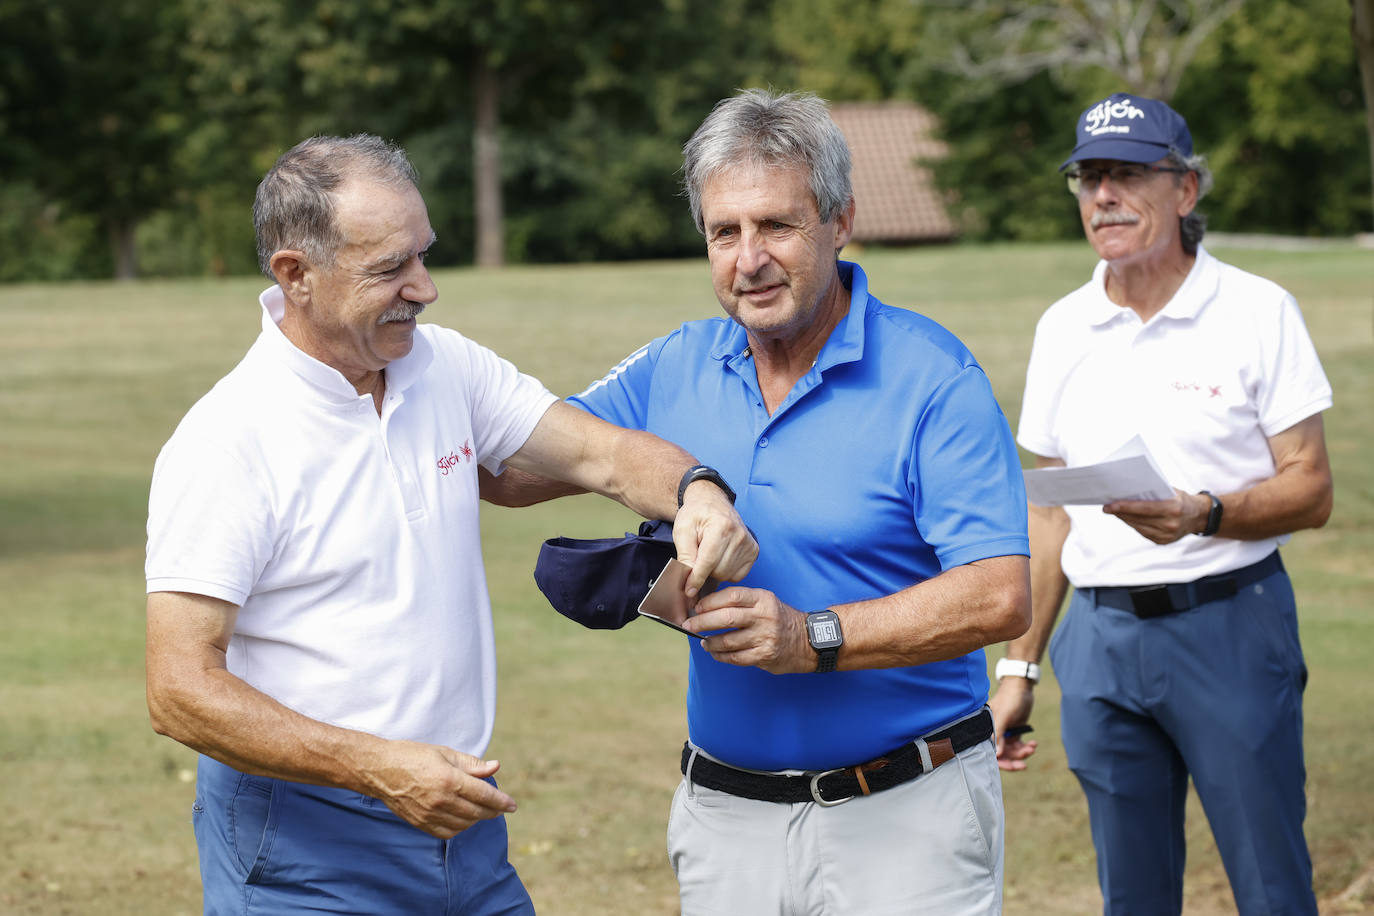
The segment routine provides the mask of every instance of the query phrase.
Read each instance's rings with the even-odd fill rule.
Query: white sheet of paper
[[[1030,469],[1023,472],[1028,498],[1033,504],[1044,506],[1081,505],[1101,505],[1119,500],[1159,500],[1173,498],[1174,491],[1158,467],[1141,437],[1137,435],[1103,461],[1094,464],[1074,467]]]

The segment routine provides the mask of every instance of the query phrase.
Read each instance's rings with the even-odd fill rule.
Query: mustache
[[[1095,229],[1105,225],[1113,225],[1134,224],[1139,222],[1139,216],[1121,211],[1098,211],[1093,214],[1090,222],[1091,228]]]
[[[379,325],[387,323],[408,321],[416,317],[425,310],[426,304],[406,301],[391,307],[380,316],[377,322]]]
[[[786,285],[786,277],[773,278],[765,277],[756,277],[750,278],[748,282],[740,285],[735,288],[735,294],[741,295],[779,285]]]

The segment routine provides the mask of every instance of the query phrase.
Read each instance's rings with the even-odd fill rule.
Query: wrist
[[[994,672],[995,679],[1000,682],[1005,678],[1012,677],[1023,681],[1032,687],[1039,682],[1041,675],[1040,666],[1036,663],[1021,659],[1003,658],[997,661]]]
[[[700,481],[710,483],[718,488],[733,505],[736,495],[719,473],[714,469],[704,465],[696,465],[686,470],[680,480],[677,492],[677,502],[679,510],[683,505],[688,488],[693,484]]]
[[[1201,526],[1195,533],[1199,536],[1210,537],[1217,533],[1221,524],[1223,512],[1223,505],[1220,499],[1209,491],[1203,489],[1198,495],[1206,501],[1207,505],[1202,511]]]
[[[817,658],[815,673],[826,673],[835,671],[838,663],[838,654],[844,643],[841,625],[838,615],[831,609],[807,613],[805,620],[808,641]]]

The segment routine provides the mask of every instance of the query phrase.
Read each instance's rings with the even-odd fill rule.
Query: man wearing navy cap
[[[1212,179],[1182,117],[1161,101],[1119,93],[1089,107],[1079,119],[1076,146],[1064,165],[1087,238],[1101,259],[1090,282],[1054,304],[1039,321],[1028,368],[1018,439],[1043,468],[1101,462],[1138,435],[1175,489],[1173,499],[1030,509],[1033,627],[1008,645],[992,705],[999,732],[1028,722],[1046,642],[1062,691],[1062,737],[1069,761],[1087,797],[1105,913],[1179,913],[1182,908],[1185,797],[1192,776],[1242,914],[1316,914],[1311,865],[1302,829],[1305,812],[1301,698],[1306,679],[1292,589],[1276,549],[1293,531],[1325,524],[1333,501],[1321,416],[1333,398],[1294,297],[1273,283],[1217,261],[1200,245],[1205,221],[1194,209]],[[1003,769],[1022,770],[1036,743],[1011,736],[998,743]],[[1070,582],[1075,590],[1063,626],[1049,639]]]
[[[684,914],[932,914],[1001,913],[1003,808],[989,713],[984,645],[1023,633],[1030,612],[1024,489],[1014,441],[980,365],[952,334],[923,316],[880,302],[861,267],[836,257],[850,237],[855,213],[847,143],[820,98],[754,89],[720,102],[685,145],[683,169],[693,218],[704,236],[714,289],[725,316],[689,322],[631,355],[572,402],[622,426],[653,431],[716,467],[738,494],[739,513],[758,536],[761,554],[746,579],[705,596],[685,626],[706,638],[691,641],[687,711],[689,738],[667,832]]]

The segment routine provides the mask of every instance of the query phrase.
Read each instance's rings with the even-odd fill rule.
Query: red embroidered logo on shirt
[[[456,451],[438,459],[436,466],[441,470],[441,476],[447,476],[450,470],[462,463],[472,463],[474,452],[466,440],[463,445]]]
[[[1182,392],[1201,392],[1204,388],[1207,390],[1209,398],[1217,398],[1222,396],[1220,385],[1201,385],[1195,382],[1174,381],[1171,386],[1174,390]]]

